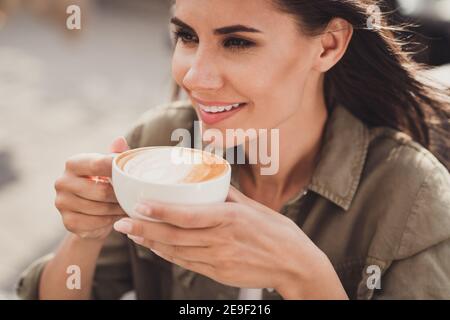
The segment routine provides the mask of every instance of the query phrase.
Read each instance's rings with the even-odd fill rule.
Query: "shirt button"
[[[272,288],[266,288],[267,292],[272,293],[274,292],[274,289]]]

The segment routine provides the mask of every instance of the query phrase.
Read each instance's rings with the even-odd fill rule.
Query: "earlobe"
[[[321,42],[320,40],[321,50],[320,55],[318,58],[317,69],[321,72],[326,72],[339,62],[344,55],[347,49],[353,34],[353,26],[345,20],[340,18],[333,18],[321,36]]]

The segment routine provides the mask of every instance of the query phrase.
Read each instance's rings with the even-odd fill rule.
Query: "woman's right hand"
[[[66,161],[65,170],[62,176],[56,180],[55,185],[56,194],[55,205],[61,214],[63,223],[66,229],[84,239],[103,240],[111,233],[114,222],[118,220],[126,215],[118,203],[112,186],[107,179],[111,177],[113,155],[95,154],[80,154],[70,158]],[[125,139],[123,137],[115,139],[109,150],[113,153],[120,153],[129,149],[128,145]]]

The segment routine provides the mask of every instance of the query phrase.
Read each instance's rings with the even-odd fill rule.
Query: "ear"
[[[341,18],[333,18],[329,23],[327,27],[320,36],[320,53],[317,59],[315,66],[316,69],[321,72],[326,72],[339,62],[345,53],[347,49],[353,34],[353,26],[345,20]]]

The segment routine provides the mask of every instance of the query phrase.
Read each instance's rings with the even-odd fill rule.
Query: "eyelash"
[[[255,46],[255,43],[245,39],[234,37],[229,37],[223,41],[223,46],[228,49],[233,50],[244,50]],[[172,33],[174,33],[175,42],[177,43],[179,39],[186,45],[200,42],[199,41],[198,38],[189,32],[182,30],[176,30]],[[238,42],[238,44],[235,43]]]

